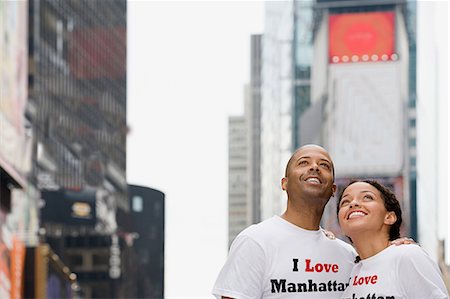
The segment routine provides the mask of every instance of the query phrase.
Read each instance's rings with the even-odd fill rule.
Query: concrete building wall
[[[229,246],[240,231],[247,226],[247,186],[248,182],[247,169],[247,130],[245,116],[233,116],[229,118],[228,134],[229,138],[228,163],[228,197],[229,201],[228,210],[228,236]]]
[[[439,240],[443,240],[445,245],[445,264],[450,265],[450,223],[449,218],[450,212],[448,184],[449,180],[449,143],[448,66],[448,12],[449,6],[448,2],[438,1],[418,2],[417,39],[417,150],[417,200],[418,222],[418,240],[423,247],[434,259],[438,258],[438,252]]]
[[[293,72],[292,68],[293,10],[292,1],[273,2],[266,2],[265,19],[265,27],[263,47],[262,92],[261,137],[261,173],[262,177],[261,186],[261,219],[266,219],[276,214],[280,214],[285,209],[286,199],[281,189],[280,182],[284,174],[284,168],[292,152],[292,114],[292,100]]]

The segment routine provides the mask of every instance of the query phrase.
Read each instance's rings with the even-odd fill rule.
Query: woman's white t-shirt
[[[341,299],[358,299],[362,298],[388,299],[419,299],[448,298],[448,294],[439,269],[437,265],[426,253],[420,246],[411,244],[398,246],[392,245],[372,257],[362,260],[354,266],[351,275],[349,285]]]

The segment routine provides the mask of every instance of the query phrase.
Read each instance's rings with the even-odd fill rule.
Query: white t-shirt
[[[411,299],[419,299],[448,298],[448,294],[437,265],[425,252],[419,245],[404,245],[398,246],[392,245],[372,257],[360,261],[353,269],[351,275],[350,283],[342,298],[359,299],[361,298],[400,299],[406,298]]]
[[[228,258],[217,279],[212,292],[218,298],[225,296],[238,299],[243,298],[340,298],[348,284],[351,270],[354,265],[355,252],[352,246],[340,240],[327,238],[322,229],[315,231],[304,230],[278,216],[275,216],[267,220],[247,228],[237,236],[230,249]]]

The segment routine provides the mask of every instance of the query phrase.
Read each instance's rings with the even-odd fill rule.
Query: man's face
[[[298,198],[309,199],[320,199],[328,201],[335,191],[336,186],[333,182],[333,166],[332,161],[328,153],[322,147],[310,145],[301,148],[295,152],[287,168],[287,175],[282,181],[283,190],[287,191],[289,198],[294,199]]]

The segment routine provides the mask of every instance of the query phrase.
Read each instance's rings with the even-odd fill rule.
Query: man
[[[239,234],[231,246],[228,258],[218,277],[213,289],[213,294],[218,298],[335,298],[339,298],[347,286],[356,255],[353,247],[342,241],[326,235],[319,225],[326,204],[336,190],[334,182],[334,165],[327,151],[322,147],[315,145],[305,145],[294,152],[287,165],[285,175],[281,182],[282,189],[286,191],[288,199],[286,211],[281,216],[275,216],[258,224],[250,226]]]

